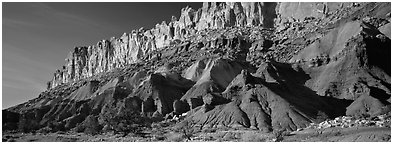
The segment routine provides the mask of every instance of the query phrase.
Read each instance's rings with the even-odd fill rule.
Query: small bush
[[[167,137],[161,136],[155,136],[154,140],[157,141],[164,141],[166,138]]]
[[[65,123],[61,122],[58,122],[54,123],[54,128],[52,128],[54,132],[55,131],[66,131],[65,127]]]
[[[73,130],[78,133],[83,132],[84,132],[85,128],[82,123],[78,124],[77,125]]]
[[[195,127],[195,124],[192,123],[187,121],[184,121],[177,131],[181,133],[184,139],[185,138],[189,140],[191,140],[191,138],[197,131],[198,133],[198,129],[193,128]]]
[[[204,141],[213,141],[215,139],[211,136],[206,136],[208,137],[204,137],[203,140]]]
[[[250,142],[265,142],[266,140],[266,136],[265,138],[262,134],[253,132],[246,132],[244,133],[243,133],[241,137],[241,141]]]
[[[287,136],[291,133],[285,129],[281,129],[279,130],[274,130],[273,133],[274,137],[276,140],[274,141],[278,142],[282,141],[284,138],[284,136]]]
[[[109,118],[103,119],[105,127],[105,131],[109,131],[113,130],[116,134],[118,133],[122,133],[124,137],[130,133],[136,133],[140,131],[141,131],[141,127],[147,127],[149,124],[151,122],[147,119],[143,117],[139,113],[132,111],[126,111],[119,114]]]
[[[218,132],[214,134],[213,137],[215,140],[219,141],[223,141],[223,137],[224,137],[226,133],[222,132]]]
[[[237,139],[235,135],[235,133],[233,133],[229,132],[225,134],[223,138],[224,141],[232,141]]]
[[[82,132],[86,134],[96,135],[97,134],[101,131],[102,127],[103,126],[99,125],[98,121],[96,116],[89,115],[82,123],[78,124],[77,125],[74,129],[75,132]]]
[[[212,133],[216,132],[216,129],[209,128],[207,129],[202,130],[203,133]]]
[[[335,131],[334,136],[339,136],[343,134],[339,131],[337,132],[336,133]]]
[[[180,142],[184,140],[184,138],[183,134],[180,134],[176,133],[172,135],[171,134],[168,138],[167,136],[167,141],[172,142]]]

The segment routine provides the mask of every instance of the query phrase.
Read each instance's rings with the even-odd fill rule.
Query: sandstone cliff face
[[[315,18],[321,17],[325,17],[338,9],[341,9],[348,6],[349,6],[354,3],[349,3],[329,2],[290,2],[288,3],[279,3],[277,7],[277,9],[279,12],[280,17],[285,18],[292,18],[296,20],[302,20],[306,18],[307,17],[317,17]]]
[[[48,89],[53,88],[64,83],[68,83],[104,72],[130,64],[136,63],[153,58],[152,52],[161,50],[178,40],[185,41],[188,37],[206,29],[219,29],[227,27],[261,26],[267,28],[278,27],[288,21],[301,20],[307,17],[312,17],[321,18],[338,9],[354,3],[272,3],[250,2],[205,2],[202,8],[195,10],[190,7],[182,8],[180,18],[173,17],[169,23],[163,22],[148,30],[142,28],[138,30],[134,30],[130,33],[125,33],[118,38],[113,37],[108,40],[101,40],[96,45],[84,47],[75,47],[66,59],[65,65],[54,73],[52,80],[48,84]]]
[[[202,8],[197,12],[201,11],[199,17],[197,17],[201,19],[194,19],[196,24],[196,29],[200,30],[206,28],[223,28],[229,26],[256,26],[273,27],[272,22],[275,17],[275,13],[274,8],[276,4],[274,3],[245,2],[240,3],[238,2],[229,2],[225,3],[213,2],[211,3],[204,3]]]
[[[122,67],[129,64],[137,63],[141,61],[151,59],[150,53],[164,48],[176,40],[185,40],[188,36],[196,34],[199,31],[206,29],[218,29],[230,26],[256,26],[273,27],[273,21],[275,17],[275,3],[268,3],[246,2],[238,3],[230,2],[226,3],[212,2],[205,2],[203,7],[197,10],[187,7],[182,9],[179,19],[173,16],[171,22],[163,22],[148,30],[141,29],[132,31],[131,33],[125,33],[119,38],[112,37],[110,40],[101,40],[96,45],[85,47],[76,47],[70,53],[66,59],[65,65],[54,73],[53,79],[48,84],[48,89],[53,88],[64,83],[71,82],[96,75],[100,73],[109,71],[115,68]]]

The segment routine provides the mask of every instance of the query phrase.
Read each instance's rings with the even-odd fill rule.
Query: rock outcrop
[[[223,91],[237,74],[239,74],[243,67],[238,63],[227,60],[228,59],[212,58],[210,59],[201,60],[196,62],[185,71],[186,78],[196,81],[195,85],[188,90],[180,100],[187,101],[191,109],[204,104],[204,99],[209,96],[216,99],[221,99],[211,94]]]
[[[195,10],[190,7],[182,8],[179,20],[175,17],[168,23],[164,21],[148,31],[144,29],[134,30],[130,33],[125,33],[118,38],[113,37],[108,40],[101,40],[96,45],[84,47],[76,47],[70,53],[66,59],[65,65],[54,73],[54,77],[48,84],[48,88],[53,88],[61,84],[75,81],[105,72],[121,67],[143,61],[145,59],[151,59],[153,52],[162,49],[179,40],[184,40],[188,37],[195,34],[199,31],[207,29],[218,29],[233,26],[241,27],[246,26],[254,26],[273,27],[273,21],[275,17],[275,10],[274,12],[275,3],[260,3],[256,2],[248,3],[233,3],[205,2],[202,8]]]
[[[329,111],[329,109],[325,109],[322,107],[328,107],[327,103],[317,97],[310,96],[311,93],[299,93],[300,90],[296,91],[285,86],[285,82],[291,80],[283,77],[275,77],[280,84],[273,82],[266,82],[264,78],[259,77],[255,77],[243,70],[228,86],[224,92],[221,93],[222,97],[231,101],[224,104],[205,104],[192,110],[189,114],[188,120],[202,127],[244,127],[262,130],[268,132],[274,129],[282,129],[295,130],[298,128],[304,127],[309,123],[316,120],[318,112],[327,115],[331,115],[322,111]],[[284,71],[277,71],[279,70],[270,73],[276,73],[280,75],[284,74]],[[302,104],[306,101],[309,104]],[[281,67],[283,66],[277,65],[275,67]],[[207,109],[208,105],[212,108]],[[266,69],[261,71],[268,71]]]
[[[113,37],[108,40],[101,40],[95,45],[84,47],[75,47],[67,57],[65,65],[54,73],[53,79],[48,84],[48,88],[53,88],[61,84],[75,81],[105,72],[109,71],[113,69],[140,62],[146,59],[152,58],[151,53],[164,48],[178,40],[184,40],[200,31],[208,29],[221,29],[227,27],[261,26],[267,28],[273,28],[275,18],[280,18],[279,23],[284,23],[282,19],[286,19],[293,18],[299,20],[303,19],[308,16],[322,17],[321,14],[325,15],[332,11],[344,6],[342,3],[283,3],[278,5],[277,3],[245,2],[229,2],[225,3],[221,2],[205,2],[202,8],[195,10],[190,7],[182,8],[179,20],[175,17],[168,23],[164,21],[153,28],[148,30],[142,28],[138,30],[134,30],[130,33],[125,33],[118,38]],[[289,14],[287,10],[293,10]]]
[[[194,83],[179,76],[180,79],[174,79],[169,76],[164,76],[160,74],[152,74],[146,78],[134,92],[132,95],[142,100],[142,113],[152,113],[154,117],[158,115],[163,116],[173,111],[174,111],[173,104],[175,100],[179,100],[182,96]]]

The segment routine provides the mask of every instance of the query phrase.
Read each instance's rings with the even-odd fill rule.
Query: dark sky
[[[113,36],[118,37],[124,33],[142,27],[149,29],[160,23],[164,20],[168,22],[172,15],[179,17],[181,8],[185,7],[188,5],[195,9],[201,8],[202,3],[176,3],[172,2],[164,3],[122,3],[118,2],[114,3],[40,3],[3,3],[2,4],[2,105],[3,109],[21,103],[38,96],[38,94],[46,89],[46,82],[51,79],[55,70],[60,68],[65,63],[65,59],[70,50],[76,46],[84,46],[93,45],[102,39],[108,39]]]

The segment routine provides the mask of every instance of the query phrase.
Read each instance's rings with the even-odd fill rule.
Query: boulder
[[[178,114],[177,115],[187,112],[190,108],[188,104],[187,103],[187,102],[182,101],[178,100],[175,100],[173,103],[173,108],[174,114]]]
[[[387,23],[389,24],[386,24],[378,28],[378,30],[390,39],[391,39],[391,23]]]

